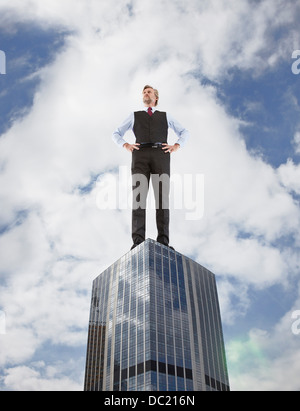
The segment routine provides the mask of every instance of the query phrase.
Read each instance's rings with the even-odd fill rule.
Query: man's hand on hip
[[[178,151],[179,147],[180,149],[180,144],[177,143],[173,145],[169,145],[165,143],[164,142],[162,150],[163,149],[165,153],[172,153]]]
[[[139,150],[139,145],[141,144],[137,143],[133,144],[125,143],[123,146],[127,151],[132,152],[135,150]]]

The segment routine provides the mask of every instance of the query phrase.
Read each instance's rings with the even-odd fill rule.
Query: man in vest
[[[132,234],[133,244],[132,249],[141,243],[145,240],[145,233],[146,201],[149,185],[150,175],[152,175],[152,182],[157,180],[158,184],[153,185],[156,203],[156,221],[158,233],[157,241],[169,247],[169,190],[170,168],[170,154],[179,150],[185,143],[189,136],[189,132],[168,113],[159,111],[156,108],[159,98],[159,94],[157,90],[147,84],[143,90],[143,102],[145,106],[143,110],[132,113],[113,134],[112,138],[116,144],[132,153],[132,166],[133,190],[140,186],[138,206],[133,197],[132,224]],[[168,145],[168,128],[172,128],[178,137],[177,142],[173,145]],[[136,138],[136,142],[132,144],[127,143],[124,139],[124,135],[128,130],[132,130]]]

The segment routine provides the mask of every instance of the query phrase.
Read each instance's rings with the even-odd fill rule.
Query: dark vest
[[[134,113],[134,122],[133,131],[135,135],[137,143],[144,143],[167,142],[168,132],[168,126],[166,113],[156,110],[151,117],[146,111],[139,111]]]

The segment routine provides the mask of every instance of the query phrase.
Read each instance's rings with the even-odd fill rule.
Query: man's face
[[[156,101],[157,99],[154,92],[154,89],[150,88],[148,88],[143,91],[143,101],[145,105],[150,106],[155,106]]]

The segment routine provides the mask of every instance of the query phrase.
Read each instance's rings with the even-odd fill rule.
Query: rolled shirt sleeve
[[[127,131],[133,128],[134,122],[134,113],[131,113],[117,129],[113,132],[112,137],[113,141],[119,146],[122,147],[126,142],[123,137]]]
[[[189,138],[190,135],[188,130],[183,127],[177,120],[175,120],[173,116],[168,113],[167,114],[167,119],[169,128],[171,128],[176,134],[178,138],[178,139],[176,143],[180,144],[181,147],[185,147],[184,146]]]

